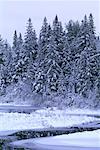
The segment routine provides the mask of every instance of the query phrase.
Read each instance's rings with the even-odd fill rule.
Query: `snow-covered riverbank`
[[[42,150],[57,150],[55,149],[62,150],[99,150],[100,148],[100,130],[97,130],[93,131],[89,131],[81,132],[65,135],[61,135],[59,136],[42,138],[32,139],[23,140],[12,142],[11,145],[20,147],[21,145],[21,147],[30,148],[30,149],[35,148],[39,150],[41,149]]]
[[[32,114],[18,113],[7,113],[1,112],[0,115],[0,131],[17,130],[33,129],[40,128],[45,128],[62,127],[70,127],[74,125],[78,125],[89,122],[96,121],[99,119],[97,118],[91,117],[84,115],[67,115],[70,113],[79,114],[79,111],[64,110],[60,110],[56,108],[44,108],[46,109],[37,110],[31,113]],[[92,114],[92,112],[91,113],[87,111],[86,115],[87,114],[89,113]],[[81,110],[80,114],[84,113]],[[94,115],[95,113],[95,112],[93,113]]]

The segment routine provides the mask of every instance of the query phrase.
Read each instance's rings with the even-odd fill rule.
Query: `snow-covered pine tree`
[[[37,91],[37,93],[40,93],[44,95],[51,95],[56,93],[57,95],[58,88],[60,92],[61,90],[61,86],[64,86],[62,85],[61,84],[61,78],[63,74],[63,72],[61,68],[58,63],[59,61],[59,57],[57,51],[56,53],[56,48],[54,39],[53,35],[53,33],[50,37],[47,49],[47,53],[45,59],[42,61],[41,66],[39,69],[39,72],[34,85],[35,91]]]
[[[15,29],[13,39],[13,47],[15,48],[17,45],[17,31]]]
[[[30,18],[29,17],[28,24],[26,30],[24,42],[24,46],[26,51],[26,56],[31,59],[32,59],[33,62],[36,58],[37,52],[37,40],[35,30],[33,30],[33,26]]]
[[[0,36],[0,62],[1,66],[4,62],[4,61],[3,48],[3,41],[1,37],[1,34]]]
[[[100,107],[100,56],[99,59],[99,69],[98,73],[99,75],[97,79],[96,80],[96,85],[95,83],[96,87],[95,85],[96,94],[95,103],[97,107]]]
[[[18,38],[17,39],[17,47],[16,48],[18,52],[17,51],[16,58],[17,56],[15,66],[15,72],[14,76],[17,80],[18,81],[20,79],[22,79],[22,74],[24,71],[24,65],[23,60],[24,50],[23,45],[23,41],[21,33],[20,33]]]
[[[1,94],[5,94],[6,90],[6,88],[10,83],[11,85],[11,76],[12,62],[12,56],[11,47],[8,43],[7,40],[5,41],[2,40],[0,36],[0,55],[2,52],[2,58],[1,56],[2,60],[0,66],[0,92]]]
[[[19,49],[20,44],[19,40],[20,42],[20,39],[17,34],[17,31],[15,30],[13,38],[13,44],[12,48],[13,52],[13,58],[15,63],[15,67],[19,59],[20,47]]]
[[[87,16],[85,14],[84,19],[84,21],[83,19],[81,25],[80,30],[77,36],[73,42],[72,45],[73,46],[75,50],[74,49],[74,54],[72,54],[76,57],[74,59],[78,57],[84,49],[86,46],[86,44],[88,44],[89,35],[89,31],[88,24]]]
[[[67,39],[66,34],[65,35],[64,43],[63,54],[63,60],[62,67],[61,67],[63,72],[65,85],[66,85],[66,89],[68,92],[71,88],[71,85],[70,80],[72,83],[71,72],[71,68],[72,70],[71,66],[72,68],[71,63],[71,49],[69,43]]]
[[[11,76],[12,66],[13,61],[12,54],[11,47],[7,41],[4,41],[4,57],[5,61],[4,66],[5,73],[4,74],[5,82],[6,86],[10,84],[11,84],[11,80],[12,76],[11,78],[12,74]]]
[[[40,32],[39,40],[38,44],[39,42],[39,48],[37,60],[37,69],[35,73],[35,82],[33,86],[33,89],[36,93],[45,94],[43,95],[47,94],[47,88],[45,88],[49,85],[46,85],[47,81],[46,70],[44,69],[48,69],[44,67],[46,66],[47,67],[45,63],[46,58],[47,60],[48,49],[48,45],[50,41],[51,33],[52,32],[51,27],[52,26],[48,25],[46,17],[44,19],[42,28]]]
[[[19,33],[18,42],[18,46],[21,47],[23,43],[22,35],[23,34]],[[20,48],[19,47],[19,49],[20,49]]]
[[[61,22],[58,21],[58,17],[56,16],[54,21],[53,23],[53,27],[52,32],[50,26],[48,26],[46,18],[45,17],[41,32],[40,37],[39,46],[42,47],[40,53],[42,53],[41,57],[39,57],[41,61],[39,61],[39,67],[38,67],[40,71],[36,74],[38,74],[37,79],[34,85],[34,88],[38,91],[36,92],[42,91],[43,95],[44,93],[48,94],[55,93],[57,94],[58,88],[60,92],[61,90],[61,85],[62,87],[61,82],[63,82],[61,78],[64,78],[62,68],[61,69],[63,62],[63,58],[64,52],[63,54],[64,40],[64,33],[62,27]]]
[[[18,67],[17,68],[18,64],[20,52],[19,41],[19,39],[17,35],[17,31],[15,30],[13,38],[13,40],[12,53],[13,57],[12,68],[11,72],[12,76],[11,74],[12,78],[12,82],[13,82],[17,83],[18,81],[19,76],[18,75],[17,71]]]
[[[39,47],[38,56],[38,61],[41,63],[44,59],[47,53],[48,37],[49,35],[48,36],[49,31],[48,33],[48,27],[47,18],[45,17],[43,21],[43,24],[40,31],[38,43]],[[50,30],[51,30],[51,29],[50,28]]]
[[[90,26],[89,30],[90,28],[90,33],[95,36],[95,28],[94,23],[93,16],[90,12],[89,19],[89,28]]]
[[[96,46],[97,44],[96,39],[95,28],[92,14],[90,14],[89,19],[89,25],[90,41],[90,45],[91,45],[89,49],[88,56],[89,54],[89,65],[88,69],[89,67],[89,72],[91,79],[91,86],[92,92],[95,92],[95,88],[97,90],[95,95],[96,95],[95,97],[94,106],[96,105],[97,107],[98,103],[100,107],[100,86],[99,88],[100,84],[100,51],[98,51],[98,47]]]
[[[4,55],[3,50],[4,52],[4,46],[3,41],[1,37],[1,34],[0,36],[0,96],[2,94],[4,82],[3,81],[3,75],[4,71],[3,73],[4,62],[5,60],[4,59]]]
[[[78,60],[78,65],[77,70],[78,68],[77,81],[77,93],[79,93],[83,95],[85,97],[87,97],[87,95],[89,91],[89,85],[90,85],[89,81],[87,77],[88,73],[88,67],[87,69],[88,62],[87,53],[84,49],[84,51],[82,51],[80,58],[79,62]]]
[[[25,35],[24,44],[24,60],[23,60],[25,65],[23,66],[26,67],[26,71],[24,72],[24,76],[27,78],[32,79],[30,78],[34,79],[35,70],[34,69],[35,65],[34,67],[35,64],[34,64],[36,60],[38,51],[37,37],[36,36],[35,30],[33,30],[33,26],[30,18],[29,17],[28,24]]]
[[[91,26],[89,21],[88,21],[86,16],[85,16],[81,26],[81,28],[78,40],[78,45],[76,46],[79,53],[78,53],[80,57],[79,58],[77,62],[78,62],[77,66],[79,67],[77,67],[78,73],[78,77],[77,90],[78,92],[86,97],[88,97],[90,91],[93,91],[94,89],[96,79],[98,76],[98,65],[97,60],[95,56],[97,52],[96,50],[95,39],[95,33],[90,31],[95,30],[93,29],[93,25]]]
[[[46,67],[45,72],[46,70],[47,83],[49,94],[65,94],[63,93],[65,90],[64,77],[64,73],[60,65],[59,60],[59,53],[57,51],[57,46],[56,48],[57,44],[56,46],[55,38],[54,34],[52,34],[50,40],[48,47],[48,51],[45,61],[45,69]]]
[[[95,99],[97,107],[100,107],[100,39],[98,38],[96,42],[96,44],[97,54],[95,56],[98,63],[98,67],[97,72],[98,72],[98,76],[95,83],[96,95],[96,101]]]
[[[37,66],[36,69],[37,67],[35,74],[35,82],[33,86],[33,90],[37,93],[44,94],[46,94],[45,89],[44,91],[45,87],[45,82],[46,78],[45,77],[45,72],[44,74],[45,70],[45,61],[44,61],[46,58],[46,56],[48,52],[48,45],[51,34],[51,29],[50,25],[48,25],[46,17],[45,17],[43,21],[43,24],[40,32],[38,44],[38,49],[39,47],[38,52],[38,54],[36,62],[37,62]]]
[[[63,72],[62,77],[63,75],[62,79],[62,83],[64,83],[64,89],[66,84],[66,89],[68,92],[69,88],[68,90],[69,86],[69,80],[71,79],[69,79],[71,75],[71,50],[68,40],[66,33],[64,32],[62,27],[61,22],[58,21],[58,17],[56,16],[54,21],[53,24],[53,33],[55,45],[56,51],[57,54],[58,52],[58,64],[61,68],[61,69]]]
[[[71,67],[72,69],[71,68],[72,72],[72,80],[73,92],[77,93],[78,91],[77,86],[79,70],[79,62],[81,54],[81,53],[84,49],[86,46],[86,40],[88,36],[88,24],[87,17],[85,14],[84,20],[83,20],[81,25],[80,28],[80,29],[76,37],[72,42],[70,45],[71,51],[71,65],[72,63]]]
[[[76,37],[79,32],[80,28],[79,22],[78,21],[74,22],[71,20],[70,20],[66,26],[67,32],[67,39],[69,44],[73,43],[72,42]]]
[[[63,60],[63,56],[64,56],[63,52],[64,44],[65,36],[62,26],[61,22],[59,21],[57,15],[56,16],[53,22],[53,26],[52,29],[53,27],[52,32],[54,39],[53,37],[55,44],[56,51],[58,54],[59,60],[58,64],[59,62],[59,66],[62,66]]]
[[[88,70],[90,75],[91,84],[90,89],[92,89],[93,91],[95,84],[95,82],[99,75],[100,67],[99,69],[100,65],[99,67],[100,60],[99,62],[100,58],[100,55],[98,56],[99,53],[98,52],[96,46],[96,39],[95,30],[93,18],[92,14],[90,14],[89,19],[89,41],[88,52],[87,52],[89,60],[88,62],[89,62],[88,66]]]

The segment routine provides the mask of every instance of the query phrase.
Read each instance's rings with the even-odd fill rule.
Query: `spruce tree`
[[[74,41],[76,37],[80,30],[80,26],[78,21],[74,22],[71,20],[70,20],[66,26],[67,32],[67,39],[70,45],[73,41],[73,39]]]
[[[78,74],[78,88],[77,86],[79,93],[81,93],[86,97],[88,97],[89,93],[89,92],[94,90],[95,82],[95,81],[98,76],[98,70],[97,72],[98,65],[96,57],[93,56],[95,56],[97,52],[96,49],[95,40],[95,36],[94,32],[89,32],[94,29],[90,29],[94,26],[90,26],[89,22],[88,21],[86,16],[85,16],[81,26],[81,28],[78,40],[78,45],[75,47],[77,47],[77,51],[79,55],[79,58],[77,62],[78,62],[77,64],[78,68],[77,66]]]
[[[34,88],[38,91],[36,92],[42,91],[42,93],[51,94],[56,93],[57,95],[58,90],[61,91],[61,78],[63,78],[63,73],[62,69],[63,59],[64,51],[63,53],[64,41],[64,33],[62,27],[61,22],[58,21],[58,17],[56,16],[54,21],[53,24],[53,29],[51,30],[50,26],[48,26],[46,18],[45,17],[41,32],[40,37],[39,43],[41,48],[40,51],[41,49],[40,53],[42,53],[40,60],[41,60],[39,64],[39,70],[36,82],[34,84]]]
[[[48,90],[50,94],[56,93],[57,94],[62,94],[65,89],[64,82],[64,76],[63,71],[60,65],[59,58],[59,53],[57,53],[57,48],[56,50],[57,46],[56,48],[55,38],[53,34],[52,33],[48,47],[48,52],[45,62],[46,67],[44,68],[48,68],[46,70],[47,78]]]
[[[89,24],[90,30],[89,30],[91,34],[95,36],[95,30],[94,23],[93,16],[90,12],[89,19]]]
[[[7,85],[8,71],[8,65],[7,67],[8,63],[8,56],[7,58],[8,51],[5,51],[9,49],[6,49],[4,42],[1,37],[0,35],[0,95],[5,94],[5,90]]]
[[[63,74],[63,72],[60,66],[59,65],[59,57],[57,53],[56,52],[56,46],[54,40],[53,33],[50,37],[48,45],[47,52],[45,59],[42,61],[41,65],[38,70],[40,71],[37,74],[36,79],[34,85],[34,90],[38,93],[40,93],[44,95],[44,94],[47,95],[57,94],[58,88],[60,92],[61,84],[61,80],[60,80]]]
[[[24,69],[23,55],[24,51],[23,48],[24,50],[23,45],[23,41],[21,33],[20,33],[18,38],[17,41],[17,50],[18,50],[16,63],[15,68],[15,76],[18,82],[19,79],[22,79],[22,74],[24,71],[23,67]]]
[[[65,35],[65,41],[64,39],[65,43],[64,41],[63,55],[63,59],[62,68],[61,66],[63,73],[64,77],[64,81],[66,86],[67,91],[66,92],[70,90],[71,88],[71,84],[72,80],[71,75],[72,77],[71,73],[72,75],[72,66],[71,62],[72,64],[71,59],[71,48],[68,41],[67,37]]]
[[[33,26],[30,18],[29,17],[28,24],[26,30],[24,42],[24,46],[26,54],[26,57],[27,55],[28,59],[32,59],[33,62],[36,58],[37,52],[37,40],[35,30],[33,30]]]
[[[0,37],[0,64],[1,66],[4,62],[4,58],[3,49],[4,49],[3,45],[3,41],[1,37],[1,34]]]
[[[34,67],[33,67],[37,57],[38,49],[37,39],[36,34],[34,29],[33,31],[33,26],[30,18],[29,18],[27,27],[25,35],[24,44],[24,55],[23,59],[24,59],[23,61],[25,65],[23,66],[26,67],[24,74],[25,77],[28,78],[34,78]]]
[[[56,16],[53,22],[53,27],[52,31],[53,29],[52,33],[54,38],[53,37],[55,44],[56,52],[58,53],[59,61],[59,65],[62,66],[63,60],[63,54],[64,42],[65,38],[64,33],[61,22],[59,22],[57,15]]]
[[[5,41],[4,44],[4,57],[5,61],[4,65],[5,73],[5,81],[6,85],[7,85],[11,84],[11,80],[12,76],[11,71],[12,73],[12,62],[13,64],[12,52],[11,47],[7,41]]]
[[[47,53],[48,37],[49,35],[48,34],[48,30],[49,26],[48,28],[47,18],[45,17],[43,21],[43,24],[40,32],[38,44],[39,44],[38,58],[39,63],[40,62],[41,63],[44,59]]]
[[[17,34],[16,30],[15,30],[13,38],[13,47],[15,48],[17,45]]]
[[[19,47],[18,40],[17,31],[15,30],[13,38],[13,42],[12,51],[13,59],[12,68],[12,72],[11,70],[12,74],[12,82],[18,82],[17,74],[16,69],[17,63],[18,65],[19,55]]]
[[[46,71],[47,67],[50,67],[45,65],[47,64],[44,63],[46,63],[45,60],[47,60],[48,49],[48,45],[50,41],[51,33],[52,32],[51,27],[52,26],[48,25],[46,17],[45,16],[43,23],[43,25],[40,32],[39,39],[38,44],[39,42],[39,49],[37,59],[36,63],[37,61],[37,63],[35,75],[35,82],[33,86],[33,90],[37,93],[39,93],[43,95],[44,93],[44,95],[48,93],[47,90],[47,86],[49,85],[46,85],[47,81],[47,73]]]

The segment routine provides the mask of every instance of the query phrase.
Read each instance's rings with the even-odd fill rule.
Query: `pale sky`
[[[29,17],[32,19],[33,26],[36,31],[37,35],[38,35],[42,25],[43,20],[46,15],[48,22],[49,23],[53,24],[52,23],[52,22],[54,19],[56,14],[58,15],[59,21],[62,21],[64,27],[64,25],[70,20],[74,20],[74,21],[78,20],[81,21],[84,17],[85,13],[88,17],[91,12],[93,14],[95,26],[96,28],[96,33],[100,35],[100,1],[98,0],[48,0],[23,0],[0,0],[0,34],[2,35],[3,39],[7,39],[8,41],[8,42],[12,43],[12,39],[14,31],[15,30],[17,30],[18,34],[20,31],[24,37],[24,35],[27,21]]]

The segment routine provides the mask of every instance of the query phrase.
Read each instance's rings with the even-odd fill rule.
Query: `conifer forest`
[[[14,31],[13,39],[13,43],[11,46],[6,40],[2,39],[2,34],[0,37],[0,100],[3,99],[6,101],[16,100],[31,101],[37,105],[44,105],[48,106],[57,105],[67,106],[86,107],[100,108],[100,41],[99,36],[96,35],[96,30],[94,22],[93,16],[91,13],[88,17],[86,14],[81,22],[77,21],[69,20],[63,27],[61,21],[60,23],[59,18],[56,14],[52,24],[49,24],[46,16],[43,21],[39,35],[36,34],[34,24],[33,26],[31,18],[28,19],[26,29],[25,35],[23,35],[18,31]]]

